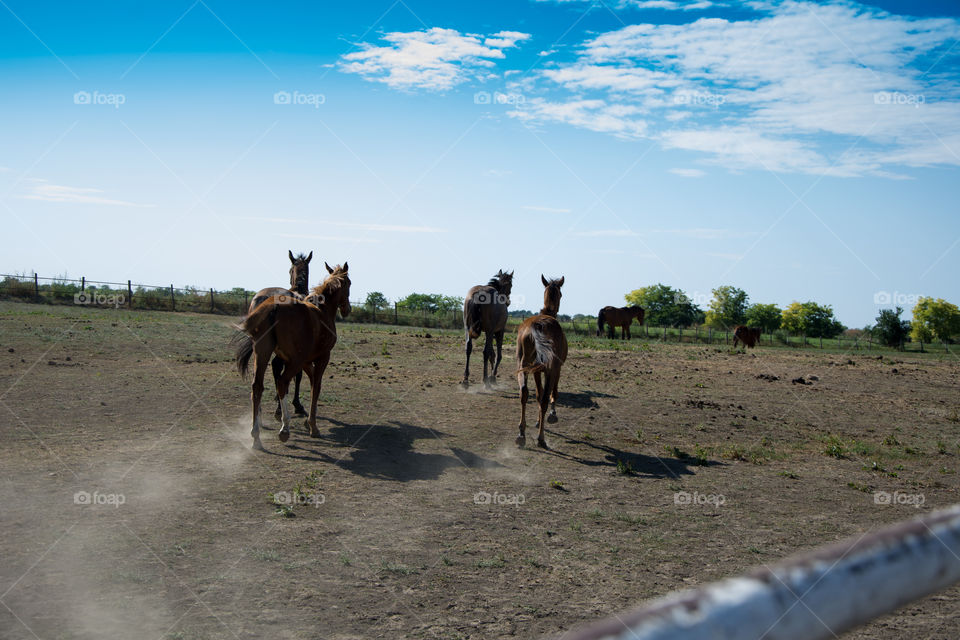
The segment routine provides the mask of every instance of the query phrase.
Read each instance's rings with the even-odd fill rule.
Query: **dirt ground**
[[[549,636],[671,590],[693,586],[960,501],[959,363],[949,355],[851,354],[763,347],[737,354],[723,347],[631,342],[628,348],[591,338],[574,340],[562,375],[558,422],[547,429],[551,452],[514,446],[519,410],[512,343],[506,347],[499,385],[488,393],[479,386],[481,362],[474,357],[471,391],[458,388],[464,357],[460,333],[343,324],[321,396],[321,439],[310,439],[300,419],[288,444],[279,443],[269,400],[263,453],[251,451],[249,383],[239,380],[228,344],[233,319],[215,316],[0,303],[0,480],[0,638],[528,638]],[[856,638],[957,638],[960,590],[952,589],[905,608],[849,635]],[[876,505],[875,491],[895,492],[923,505]]]

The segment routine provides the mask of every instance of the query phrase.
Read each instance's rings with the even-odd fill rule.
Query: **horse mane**
[[[490,279],[487,285],[492,287],[499,293],[503,293],[502,289],[505,284],[505,279],[512,279],[512,275],[501,273]]]
[[[347,276],[345,272],[340,271],[340,264],[334,268],[334,273],[330,274],[323,282],[312,289],[310,298],[318,298],[325,303],[329,297],[331,300],[341,289]]]

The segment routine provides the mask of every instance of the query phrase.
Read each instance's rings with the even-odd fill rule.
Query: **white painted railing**
[[[602,639],[639,640],[791,640],[829,638],[960,581],[960,504],[947,509],[789,558],[777,564],[691,590],[674,593],[637,608],[562,635],[563,640],[598,640]]]

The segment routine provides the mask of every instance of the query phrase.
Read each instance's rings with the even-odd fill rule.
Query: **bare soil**
[[[514,447],[519,410],[512,344],[506,345],[500,380],[492,392],[481,389],[479,348],[472,362],[474,388],[460,390],[464,355],[460,333],[343,324],[320,399],[320,439],[309,438],[300,418],[287,444],[278,442],[269,399],[263,452],[251,451],[249,383],[239,380],[228,345],[232,319],[216,316],[0,303],[0,466],[0,635],[4,638],[530,638],[557,633],[668,591],[698,585],[958,501],[960,448],[960,364],[949,355],[854,354],[761,347],[743,353],[720,347],[575,339],[562,375],[558,423],[548,427],[549,451]],[[957,638],[960,589],[951,589],[884,617],[848,636],[856,638]],[[875,491],[921,498],[922,506],[875,504]]]

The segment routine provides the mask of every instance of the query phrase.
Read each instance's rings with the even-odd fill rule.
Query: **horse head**
[[[330,274],[324,284],[330,283],[331,294],[332,298],[331,302],[339,309],[342,317],[346,318],[350,313],[352,309],[349,300],[350,287],[351,283],[348,274],[348,264],[346,261],[342,266],[338,265],[332,268],[325,262],[325,266],[329,274]]]
[[[288,250],[288,255],[292,265],[289,271],[291,290],[301,294],[306,294],[309,286],[309,263],[312,258],[312,251],[306,257],[302,253],[296,256],[292,252]]]
[[[541,280],[545,288],[544,293],[544,306],[540,313],[547,315],[556,316],[559,310],[559,306],[562,295],[561,290],[566,277],[561,277],[557,279],[548,280],[541,274]]]

